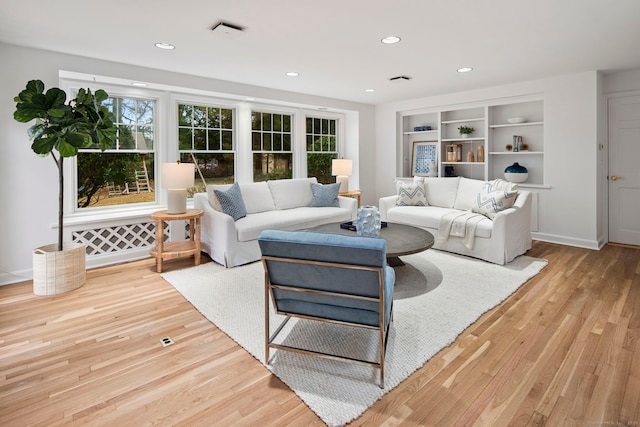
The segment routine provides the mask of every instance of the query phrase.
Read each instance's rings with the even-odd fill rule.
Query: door
[[[609,134],[609,163],[608,167],[609,187],[609,241],[622,244],[640,245],[640,95],[629,96],[609,99],[608,108]]]

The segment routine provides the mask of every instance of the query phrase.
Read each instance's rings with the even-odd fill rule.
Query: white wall
[[[0,140],[4,149],[0,158],[0,200],[2,200],[0,228],[0,285],[30,279],[31,275],[31,255],[34,248],[57,241],[57,234],[53,227],[57,221],[57,170],[51,158],[39,158],[32,152],[26,132],[28,125],[15,122],[12,117],[16,105],[12,100],[25,86],[28,80],[41,79],[47,88],[59,85],[59,70],[136,80],[234,95],[312,107],[323,107],[345,113],[346,123],[347,155],[362,156],[354,161],[354,173],[358,174],[350,179],[351,188],[359,187],[363,192],[364,202],[375,203],[375,169],[361,166],[375,163],[374,136],[374,106],[241,84],[180,74],[40,50],[19,47],[0,43],[0,56],[3,60],[2,83],[0,90]]]
[[[533,234],[536,239],[596,249],[600,247],[602,239],[599,223],[598,184],[604,178],[598,164],[598,128],[599,74],[594,71],[472,91],[422,98],[376,106],[376,151],[377,165],[376,188],[379,197],[391,194],[395,191],[393,179],[396,175],[396,142],[398,135],[396,118],[399,112],[421,109],[440,109],[463,108],[499,99],[523,97],[538,94],[543,96],[544,104],[545,183],[550,189],[533,189],[539,194],[538,219],[538,232]]]

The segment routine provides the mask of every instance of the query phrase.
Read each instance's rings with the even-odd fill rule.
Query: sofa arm
[[[215,252],[223,251],[229,246],[229,242],[237,242],[237,236],[235,223],[232,217],[222,212],[215,210],[210,204],[206,193],[196,193],[194,196],[194,207],[204,211],[201,221],[201,241],[206,252],[213,257]]]
[[[513,207],[497,213],[494,219],[492,238],[496,235],[505,242],[505,262],[510,262],[517,254],[522,253],[531,248],[531,204],[532,197],[530,191],[520,191]]]
[[[397,200],[398,196],[396,195],[389,196],[383,197],[379,199],[379,209],[382,222],[383,221],[387,221],[387,211],[396,205]]]
[[[349,197],[339,196],[338,197],[340,208],[346,209],[350,212],[350,216],[351,220],[355,220],[357,217],[357,211],[358,207],[357,203],[357,199]]]

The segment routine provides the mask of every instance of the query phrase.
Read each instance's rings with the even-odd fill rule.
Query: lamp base
[[[336,182],[340,184],[339,193],[344,193],[348,192],[348,182],[349,178],[348,176],[338,175],[336,178]]]
[[[187,209],[186,207],[187,189],[168,189],[167,192],[168,197],[168,201],[167,210],[168,214],[181,214],[186,213]]]

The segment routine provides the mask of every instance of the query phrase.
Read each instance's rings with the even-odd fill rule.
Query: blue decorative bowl
[[[517,183],[521,183],[527,180],[528,176],[528,172],[527,168],[521,165],[520,166],[518,162],[514,162],[512,165],[507,167],[504,172],[505,179],[510,182]]]

